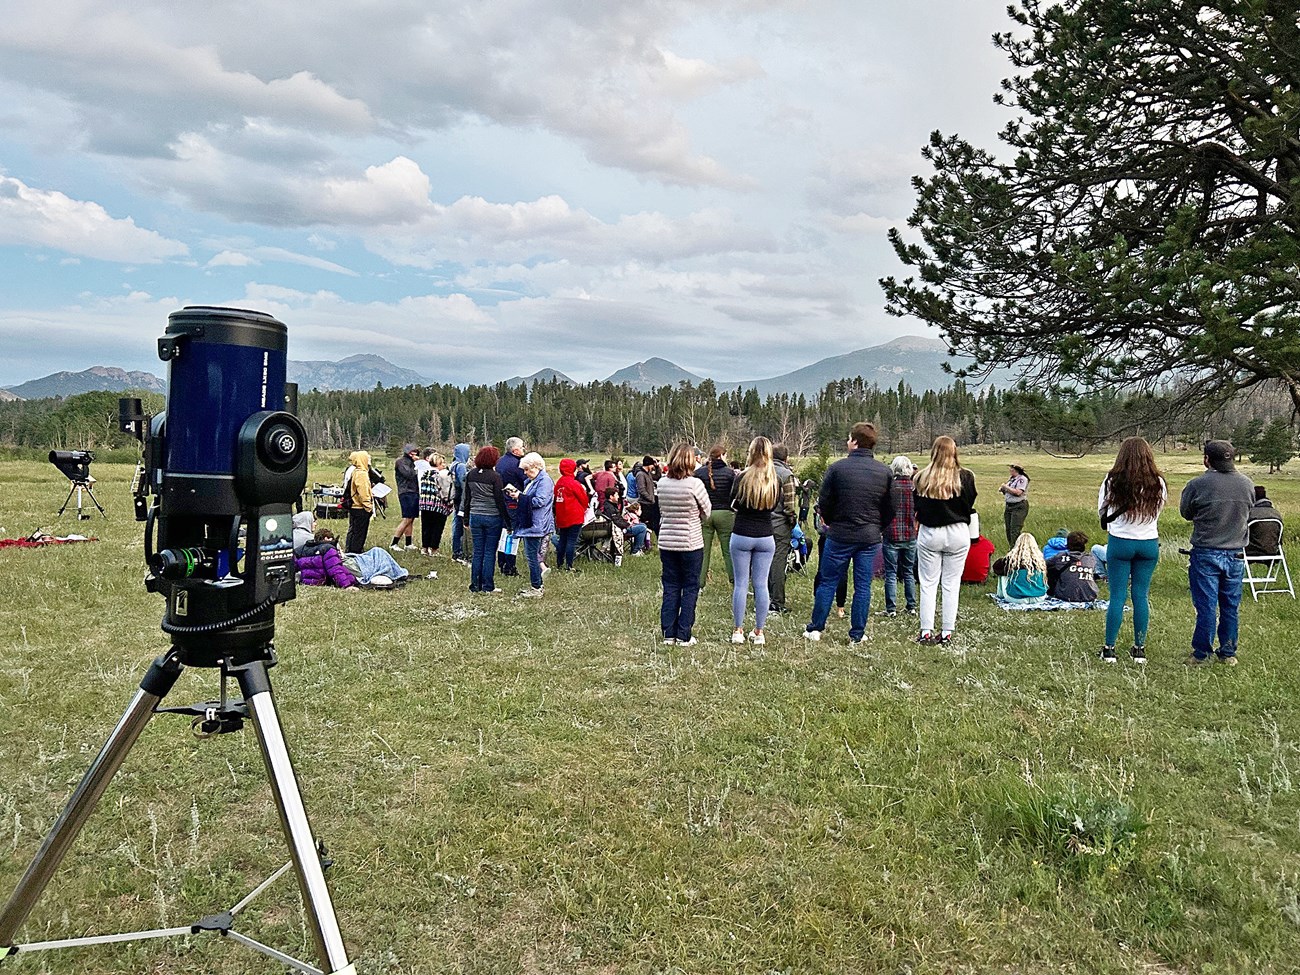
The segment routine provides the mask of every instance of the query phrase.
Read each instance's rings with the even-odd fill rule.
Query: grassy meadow
[[[385,594],[306,589],[278,611],[276,693],[315,828],[338,862],[329,874],[342,928],[361,973],[384,973],[1280,973],[1300,970],[1300,605],[1281,595],[1243,604],[1240,667],[1183,668],[1193,622],[1181,546],[1191,533],[1174,506],[1164,517],[1146,668],[1126,663],[1127,625],[1118,667],[1098,662],[1103,613],[1003,613],[984,592],[965,586],[955,647],[917,647],[914,620],[872,618],[868,645],[848,646],[846,621],[833,618],[821,644],[803,641],[813,571],[790,579],[791,615],[770,620],[766,647],[732,646],[726,576],[702,595],[694,648],[661,646],[655,557],[548,579],[544,600],[496,596],[469,596],[466,568],[404,552],[400,560],[419,575],[435,567],[440,575]],[[109,519],[54,518],[67,484],[49,464],[0,462],[0,535],[95,533],[98,543],[0,552],[0,898],[7,895],[155,655],[165,649],[160,598],[144,592],[142,527],[131,518],[127,465],[95,465]],[[287,857],[252,730],[199,742],[187,719],[163,714],[151,724],[20,936],[22,941],[179,924],[230,906]],[[279,966],[234,944],[210,937],[19,956],[4,967],[28,973],[268,973]],[[1017,456],[1033,476],[1029,528],[1042,541],[1062,526],[1096,529],[1095,495],[1110,455],[1073,460]],[[310,957],[301,909],[291,879],[261,896],[239,928],[259,940]],[[999,485],[1007,456],[974,457],[985,533],[1003,550]],[[1300,477],[1246,468],[1300,527]],[[214,673],[190,670],[170,697],[183,704],[216,696]],[[1174,496],[1201,465],[1197,455],[1162,458]],[[369,536],[384,545],[395,513]]]

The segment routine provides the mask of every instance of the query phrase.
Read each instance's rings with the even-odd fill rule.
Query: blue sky
[[[919,150],[932,130],[957,131],[988,146],[1005,118],[990,100],[1007,68],[989,38],[1007,26],[1002,0],[736,0],[732,2],[535,0],[218,3],[183,0],[125,5],[53,0],[45,5],[5,4],[0,60],[0,386],[99,364],[164,373],[153,349],[169,312],[186,304],[227,304],[274,313],[290,328],[290,358],[331,360],[370,351],[440,382],[494,381],[551,365],[584,382],[656,354],[701,374],[726,378],[779,372],[925,328],[885,316],[877,278],[899,270],[884,235],[911,212],[910,176],[924,170]]]

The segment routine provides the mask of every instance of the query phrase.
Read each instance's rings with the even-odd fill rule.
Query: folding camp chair
[[[613,527],[610,522],[602,518],[598,518],[582,526],[578,540],[577,557],[587,559],[595,562],[614,563],[612,531]]]
[[[1279,517],[1252,520],[1248,525],[1249,541],[1242,554],[1245,565],[1242,585],[1250,587],[1253,600],[1257,601],[1260,595],[1271,593],[1286,593],[1294,599],[1295,593],[1282,545],[1283,522]]]

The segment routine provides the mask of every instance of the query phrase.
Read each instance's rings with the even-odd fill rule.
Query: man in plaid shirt
[[[903,582],[906,612],[915,615],[917,607],[915,572],[918,529],[915,515],[913,475],[914,467],[909,458],[898,455],[889,466],[893,477],[890,488],[894,516],[883,532],[885,608],[882,615],[893,618],[897,615],[897,582],[900,576]]]

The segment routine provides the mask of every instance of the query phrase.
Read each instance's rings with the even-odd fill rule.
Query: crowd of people
[[[842,618],[852,576],[848,637],[854,644],[866,640],[874,577],[883,575],[884,617],[916,616],[918,643],[945,646],[956,638],[963,583],[983,583],[994,574],[999,600],[1012,607],[1049,599],[1086,607],[1098,602],[1100,580],[1110,589],[1099,659],[1113,664],[1127,605],[1132,607],[1131,661],[1144,664],[1150,623],[1149,590],[1160,557],[1159,520],[1170,493],[1150,445],[1140,437],[1125,439],[1097,492],[1097,514],[1106,542],[1090,546],[1087,531],[1063,529],[1042,547],[1024,528],[1029,511],[1030,477],[1022,465],[1009,464],[1007,480],[999,486],[1008,550],[994,562],[995,544],[980,533],[976,480],[947,435],[936,438],[924,469],[899,455],[887,465],[875,457],[878,430],[866,421],[850,429],[844,457],[828,466],[818,488],[794,475],[785,446],[756,436],[740,464],[720,445],[704,454],[687,442],[676,445],[663,462],[648,454],[625,473],[622,460],[562,459],[553,475],[543,457],[512,436],[503,449],[456,444],[450,464],[436,451],[407,444],[393,467],[400,514],[389,547],[437,557],[450,520],[452,559],[468,567],[470,593],[499,594],[498,578],[520,576],[519,555],[527,573],[520,597],[542,598],[549,571],[576,572],[580,540],[589,537],[614,566],[657,548],[662,578],[661,631],[665,644],[694,645],[698,595],[715,578],[714,541],[731,591],[731,643],[763,645],[769,615],[789,612],[785,580],[810,513],[817,533],[818,563],[805,639],[820,642],[833,608]],[[1188,664],[1236,663],[1243,562],[1251,520],[1278,517],[1264,491],[1235,469],[1232,444],[1217,439],[1204,444],[1204,472],[1183,487],[1178,511],[1192,526],[1188,575],[1196,622]],[[344,553],[363,552],[376,502],[378,476],[366,451],[355,451],[344,477],[344,505],[350,515]],[[314,537],[303,558],[304,579],[347,586],[330,538]],[[419,546],[412,541],[419,520]]]

